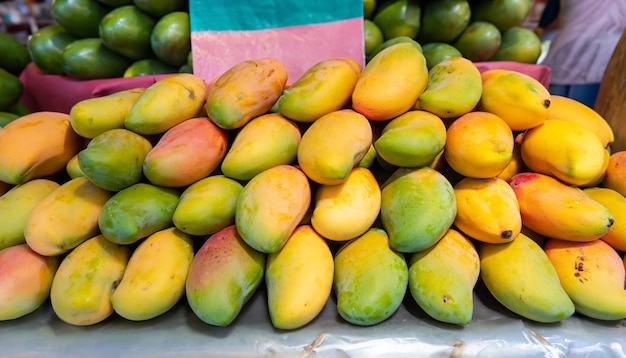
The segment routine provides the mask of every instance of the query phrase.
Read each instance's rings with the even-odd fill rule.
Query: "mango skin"
[[[71,127],[69,114],[57,112],[44,111],[31,113],[14,120],[3,127],[0,133],[0,181],[14,185],[24,183],[31,179],[42,178],[55,174],[63,170],[68,160],[81,150],[83,146],[83,139]],[[24,143],[26,137],[29,144]]]
[[[307,212],[311,202],[311,189],[308,179],[300,169],[289,165],[279,165],[266,170],[252,178],[243,188],[238,198],[235,211],[235,223],[239,233],[245,242],[255,249],[265,253],[277,252],[285,243],[302,220]]]
[[[238,180],[247,181],[262,171],[281,164],[292,164],[296,158],[299,144],[302,136],[300,130],[294,123],[278,113],[268,113],[254,118],[244,125],[236,135],[231,146],[225,155],[221,164],[221,172],[228,177]]]
[[[334,257],[334,277],[333,286],[337,299],[337,310],[340,316],[349,323],[361,326],[368,326],[377,324],[387,319],[397,311],[405,295],[408,285],[409,273],[407,263],[403,255],[390,248],[386,232],[379,228],[372,228],[358,238],[348,242],[341,247]]]
[[[626,197],[613,189],[602,187],[591,187],[589,188],[584,188],[583,192],[591,197],[607,208],[613,215],[615,219],[614,223],[609,229],[601,238],[604,241],[616,250],[622,252],[626,252]]]
[[[402,168],[397,170],[387,182],[383,184],[381,199],[381,222],[389,237],[389,245],[395,250],[405,253],[413,253],[429,248],[442,238],[453,223],[457,212],[456,201],[452,185],[442,174],[428,167],[420,168]]]
[[[361,70],[360,65],[351,58],[331,58],[319,62],[310,68],[288,88],[284,90],[275,105],[279,113],[288,118],[297,122],[310,123],[326,114],[343,108],[350,100]]]
[[[218,127],[205,117],[191,118],[178,124],[166,131],[156,144],[147,154],[143,162],[143,174],[152,184],[167,187],[185,187],[211,174],[220,164],[227,150],[228,142],[228,135],[225,130]]]
[[[439,153],[444,149],[446,141],[446,128],[444,122],[436,115],[425,111],[415,110],[411,110],[393,119],[386,124],[380,136],[375,140],[374,145],[378,155],[383,159],[390,164],[401,167],[420,167],[430,164]]]
[[[129,110],[124,120],[124,127],[136,133],[143,135],[150,135],[163,133],[172,127],[188,119],[196,117],[201,111],[205,102],[207,93],[207,85],[203,79],[198,76],[187,73],[177,73],[159,80],[145,90]]]
[[[27,244],[18,244],[0,250],[0,321],[6,321],[23,317],[39,308],[48,298],[53,279],[59,265],[60,260],[58,256],[43,256],[30,249]]]
[[[170,227],[152,234],[143,240],[132,253],[123,276],[111,297],[111,303],[115,312],[126,319],[133,321],[141,321],[151,319],[163,314],[173,307],[181,298],[185,292],[185,284],[187,276],[194,254],[192,238],[174,227]]]
[[[244,186],[238,182],[223,175],[213,175],[198,181],[186,188],[181,195],[178,204],[175,208],[172,218],[173,224],[180,230],[190,235],[202,236],[212,234],[235,223],[235,212],[238,198]]]
[[[63,254],[73,249],[81,243],[99,233],[98,218],[105,203],[109,200],[113,193],[97,187],[84,176],[65,182],[39,202],[33,209],[28,218],[24,232],[26,243],[35,251],[43,255],[51,256]]]
[[[227,326],[232,323],[263,281],[266,261],[266,254],[256,250],[246,244],[238,233],[235,225],[230,225],[214,233],[204,242],[195,255],[190,266],[185,287],[187,301],[195,315],[205,323],[216,326]]]
[[[118,91],[108,95],[80,100],[71,107],[69,114],[72,127],[76,133],[85,138],[93,138],[110,129],[123,128],[126,115],[139,96],[145,92],[145,88],[141,87],[131,89]]]
[[[113,291],[124,273],[130,254],[130,247],[115,244],[107,240],[100,234],[85,241],[64,257],[53,280],[50,295],[52,307],[58,318],[69,324],[79,326],[87,326],[101,322],[113,314],[113,310],[110,300]]]
[[[312,180],[320,184],[334,185],[343,182],[350,172],[356,166],[369,150],[373,139],[372,127],[367,119],[362,115],[350,109],[343,109],[325,115],[313,122],[303,134],[297,152],[297,161],[303,172]]]
[[[225,129],[236,129],[242,127],[253,118],[269,112],[282,93],[287,81],[287,70],[282,62],[273,58],[261,58],[259,59],[243,61],[233,66],[217,78],[210,90],[207,97],[205,107],[208,117],[218,126]]]
[[[14,186],[0,197],[0,250],[12,246],[25,243],[24,231],[29,216],[31,212],[38,203],[60,186],[57,182],[47,179],[33,179],[23,184]]]
[[[103,206],[98,219],[98,226],[103,236],[111,242],[122,245],[132,244],[156,232],[172,226],[172,218],[179,201],[179,193],[175,189],[159,187],[148,183],[137,183],[114,194]]]
[[[375,177],[369,169],[361,167],[355,167],[343,183],[335,185],[321,185],[316,190],[311,219],[311,226],[324,238],[335,241],[346,241],[362,235],[372,226],[379,215],[381,203],[381,190]]]
[[[141,135],[126,129],[112,129],[101,134],[90,141],[86,148],[78,153],[79,166],[85,177],[102,189],[113,191],[119,191],[139,182],[144,178],[142,165],[148,153],[153,147],[149,140]]]

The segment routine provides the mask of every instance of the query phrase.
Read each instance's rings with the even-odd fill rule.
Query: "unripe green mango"
[[[227,326],[235,320],[244,306],[249,300],[262,282],[265,269],[266,254],[256,250],[246,244],[238,233],[235,225],[231,225],[216,232],[207,239],[195,255],[189,269],[185,287],[187,301],[195,315],[207,324],[218,326]]]
[[[428,248],[440,240],[452,225],[456,215],[456,200],[452,185],[442,174],[428,167],[419,168],[401,168],[395,171],[383,186],[381,198],[381,222],[389,237],[390,245],[393,249],[405,253],[417,252]]]
[[[303,219],[309,208],[311,200],[311,188],[307,177],[301,170],[294,166],[286,165],[278,165],[262,172],[250,180],[243,188],[238,198],[235,213],[235,221],[238,230],[244,241],[257,250],[266,253],[278,252]]]
[[[237,200],[244,186],[238,182],[223,175],[214,175],[200,180],[186,188],[181,195],[179,202],[174,211],[172,219],[175,226],[180,230],[188,234],[198,236],[209,235],[235,223],[235,213]]]
[[[130,254],[130,247],[115,244],[109,241],[100,234],[85,241],[69,253],[62,261],[53,279],[50,295],[52,307],[57,317],[69,324],[80,326],[92,325],[102,321],[114,313],[110,300],[112,293],[124,273]]]
[[[175,189],[159,187],[148,183],[137,183],[114,194],[103,206],[98,219],[98,225],[103,236],[112,242],[123,245],[131,244],[156,232],[172,226],[172,219],[174,211],[179,201],[179,193]]]
[[[126,129],[111,129],[97,136],[91,140],[85,149],[81,150],[78,154],[79,167],[87,178],[100,188],[111,191],[118,191],[137,183],[143,179],[143,163],[148,153],[153,147],[149,140],[141,135]]]
[[[223,160],[221,166],[222,173],[228,177],[238,180],[249,180],[262,171],[281,164],[292,164],[296,158],[298,148],[301,138],[301,133],[299,129],[294,123],[278,113],[269,113],[254,118],[245,124],[237,134]]]
[[[436,115],[425,111],[413,110],[401,115],[393,119],[386,124],[380,136],[374,143],[375,148],[379,156],[388,163],[400,167],[418,167],[429,165],[440,152],[444,149],[446,141],[446,128],[444,122]]]
[[[350,323],[363,326],[373,325],[384,321],[397,311],[403,300],[408,286],[408,279],[409,275],[407,263],[403,255],[392,249],[389,245],[389,239],[385,231],[379,228],[371,228],[365,234],[347,243],[339,249],[334,259],[334,289],[337,296],[337,310],[341,317]]]

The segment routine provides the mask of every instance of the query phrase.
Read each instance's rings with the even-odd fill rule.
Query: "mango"
[[[84,174],[80,168],[80,165],[78,159],[78,153],[75,155],[67,162],[66,167],[66,172],[69,177],[69,178],[73,179],[80,176],[84,176]]]
[[[195,255],[191,263],[186,281],[185,289],[187,301],[195,315],[205,323],[216,326],[228,326],[237,318],[242,309],[252,296],[263,281],[266,259],[266,255],[252,248],[242,239],[234,225],[230,225],[214,233],[204,242]]]
[[[50,295],[52,308],[58,318],[69,324],[79,326],[93,325],[103,321],[114,313],[110,299],[125,270],[130,254],[130,247],[115,244],[109,241],[100,234],[85,241],[70,252],[62,261],[53,280]]]
[[[132,244],[156,232],[172,226],[172,217],[179,201],[179,192],[173,189],[160,187],[147,183],[137,183],[114,194],[103,206],[98,218],[98,226],[103,236],[111,242],[122,245]]]
[[[185,291],[185,284],[190,265],[194,255],[192,238],[174,227],[170,227],[154,233],[143,240],[132,253],[123,275],[110,299],[114,311],[122,317],[132,321],[141,321],[151,319],[163,314],[172,308],[181,298]]]
[[[615,220],[613,225],[609,229],[609,230],[600,238],[616,250],[620,252],[626,252],[626,197],[613,189],[602,187],[591,187],[583,189],[583,192],[591,197],[607,208],[613,215]]]
[[[303,327],[317,317],[323,309],[331,294],[334,275],[334,262],[332,253],[327,243],[310,225],[302,225],[295,230],[282,248],[277,252],[268,255],[266,264],[265,277],[268,301],[268,310],[272,324],[275,328],[287,330]]]
[[[235,223],[239,233],[245,242],[255,249],[265,253],[273,253],[278,251],[285,243],[302,220],[307,212],[311,202],[311,188],[307,177],[301,170],[294,166],[286,165],[278,165],[262,172],[251,179],[243,188],[237,200],[235,212]]]
[[[0,197],[0,250],[12,246],[25,243],[24,231],[30,214],[36,205],[47,196],[60,186],[57,182],[47,179],[33,179],[23,184],[14,186]]]
[[[457,212],[457,206],[453,187],[447,179],[440,173],[428,167],[420,168],[403,168],[396,170],[382,187],[381,204],[381,222],[389,237],[389,244],[392,249],[405,253],[413,253],[429,248],[442,238],[453,223]]]
[[[172,217],[173,224],[180,230],[190,235],[202,236],[212,234],[235,223],[235,212],[238,198],[244,186],[238,182],[223,175],[214,175],[200,180],[187,187],[181,194],[179,201],[174,210]]]
[[[153,147],[150,141],[141,135],[126,129],[111,129],[99,135],[91,140],[85,149],[81,150],[78,154],[79,166],[85,177],[98,187],[110,191],[118,191],[139,182],[144,178],[142,165],[148,153]]]
[[[431,317],[439,321],[452,324],[463,325],[469,324],[472,320],[474,308],[473,294],[480,272],[480,263],[478,253],[471,240],[460,232],[451,228],[437,243],[428,249],[412,254],[409,260],[409,290],[416,303]]]
[[[91,139],[110,129],[120,128],[124,128],[124,122],[129,110],[136,101],[146,90],[142,87],[119,91],[99,97],[86,98],[75,103],[70,109],[69,113],[71,126],[80,136]]]
[[[147,154],[143,162],[143,174],[152,184],[167,187],[185,187],[211,174],[220,164],[227,151],[228,141],[228,135],[225,130],[218,127],[206,117],[200,117],[187,120],[176,125],[165,132],[154,146]]]
[[[374,144],[377,154],[383,159],[390,164],[401,167],[420,167],[430,164],[439,153],[444,149],[446,141],[446,127],[443,121],[436,115],[429,112],[418,110],[411,110],[389,121],[384,127],[379,137],[375,140]]]
[[[352,170],[367,153],[372,143],[372,128],[367,118],[351,109],[343,109],[325,115],[313,122],[303,134],[297,152],[298,164],[307,177],[320,184],[334,185],[343,182]]]
[[[334,279],[333,288],[337,298],[337,310],[340,316],[349,323],[361,326],[370,326],[384,321],[393,315],[401,305],[408,287],[409,274],[407,262],[402,254],[392,249],[389,245],[389,238],[384,230],[377,228],[370,228],[365,234],[344,244],[334,256]]]
[[[72,250],[81,243],[99,233],[98,218],[103,207],[113,194],[95,185],[85,177],[79,177],[65,182],[44,198],[34,207],[28,217],[24,231],[26,243],[35,251],[43,255],[52,256],[62,254]]]
[[[55,174],[63,170],[70,159],[83,148],[83,139],[71,127],[69,114],[57,112],[43,111],[28,114],[12,121],[3,127],[0,131],[0,181],[14,185],[24,183],[31,179],[42,178]],[[28,144],[24,141],[28,138]]]
[[[626,151],[617,151],[610,154],[605,174],[601,182],[602,186],[615,190],[624,196],[626,196]]]
[[[246,181],[263,171],[277,165],[284,164],[291,164],[296,160],[298,147],[301,139],[301,131],[294,123],[278,113],[267,113],[253,118],[238,131],[230,147],[226,153],[221,164],[221,170],[224,175],[232,179]]]
[[[331,58],[320,61],[311,67],[289,87],[284,90],[275,105],[279,113],[292,120],[299,122],[309,123],[328,113],[344,108],[349,102],[361,70],[360,65],[354,60],[350,58]]]
[[[320,185],[317,189],[315,194],[311,219],[311,226],[324,238],[335,241],[346,241],[362,235],[372,226],[379,215],[381,203],[381,190],[375,177],[369,169],[361,167],[355,167],[343,183],[335,185]]]
[[[207,93],[207,85],[201,77],[187,73],[178,73],[161,79],[149,86],[130,108],[124,120],[124,127],[129,130],[142,135],[151,135],[163,133],[172,127],[186,120],[199,116],[205,102]]]
[[[390,46],[379,52],[366,64],[358,79],[352,94],[352,109],[373,121],[383,121],[391,119],[411,109],[427,86],[428,80],[428,70],[425,58],[420,50],[410,43],[404,42]]]
[[[60,260],[58,256],[47,256],[41,255],[32,250],[27,244],[19,244],[0,249],[0,321],[13,320],[27,315],[42,306],[49,296],[53,279],[59,265]]]
[[[236,129],[242,127],[253,118],[269,112],[284,90],[287,80],[287,71],[284,65],[280,60],[273,58],[262,58],[243,61],[234,65],[217,78],[210,90],[207,97],[205,107],[208,117],[218,126],[225,129]]]

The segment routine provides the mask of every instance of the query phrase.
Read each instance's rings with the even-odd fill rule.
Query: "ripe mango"
[[[296,329],[304,326],[317,317],[324,307],[330,296],[332,289],[334,273],[334,265],[333,256],[327,242],[309,225],[302,225],[295,230],[281,249],[277,252],[268,255],[266,264],[265,277],[267,291],[269,315],[273,326],[279,329]]]
[[[143,162],[143,174],[152,184],[167,187],[185,187],[211,174],[220,164],[227,150],[228,142],[228,135],[225,130],[218,127],[206,117],[199,117],[186,120],[174,126],[165,132],[154,146],[147,154]]]
[[[371,124],[364,116],[350,109],[344,109],[324,115],[311,124],[303,134],[297,150],[297,157],[298,163],[303,172],[312,180],[320,184],[334,185],[343,182],[352,170],[366,154],[371,147],[373,134]]]
[[[610,154],[605,174],[602,180],[602,185],[605,187],[610,188],[616,191],[625,196],[626,196],[626,151],[617,151]]]
[[[41,255],[32,250],[27,244],[18,244],[0,250],[0,321],[13,320],[24,316],[36,310],[48,299],[53,279],[59,265],[60,260],[58,256],[47,256]]]
[[[284,90],[275,105],[279,113],[288,118],[295,121],[309,123],[328,113],[342,109],[350,100],[361,70],[360,65],[351,58],[330,58],[319,62],[310,68],[288,88]]]
[[[68,162],[83,146],[83,139],[71,127],[69,115],[64,113],[44,111],[30,113],[12,121],[3,127],[0,131],[0,181],[14,185],[24,183],[31,179],[42,178],[55,174],[63,170]]]
[[[205,102],[207,93],[207,85],[201,77],[187,73],[178,73],[161,79],[150,85],[136,101],[127,113],[124,123],[125,128],[139,134],[146,135],[159,134],[186,120],[199,116]]]
[[[614,223],[601,239],[610,245],[616,250],[620,252],[626,252],[626,197],[613,189],[602,187],[590,187],[582,189],[584,193],[590,196],[608,209],[613,215],[615,219]]]
[[[411,253],[420,251],[432,246],[443,237],[454,221],[457,211],[457,206],[453,188],[449,181],[440,173],[428,167],[420,168],[402,168],[395,171],[382,188],[381,203],[381,222],[389,237],[389,246],[395,250],[405,253]]]
[[[439,153],[444,149],[446,141],[446,127],[443,121],[436,115],[429,112],[418,110],[411,110],[389,121],[384,127],[380,135],[374,142],[374,146],[378,155],[388,163],[400,167],[420,167],[430,164]]]
[[[103,207],[113,194],[95,185],[85,177],[79,177],[65,182],[44,198],[34,207],[28,217],[24,232],[26,242],[34,251],[47,256],[59,255],[68,252],[83,242],[99,233],[98,218]]]
[[[231,146],[226,153],[221,164],[221,171],[225,176],[238,180],[249,180],[262,171],[281,164],[292,164],[297,156],[297,152],[301,137],[300,129],[294,123],[278,113],[268,113],[254,118],[244,125],[237,133]]]
[[[25,243],[24,230],[30,214],[36,205],[48,195],[60,186],[57,182],[47,179],[33,179],[23,184],[14,186],[0,197],[0,250],[12,246]]]
[[[337,299],[337,310],[340,316],[349,323],[362,326],[374,325],[387,319],[397,311],[403,300],[408,286],[409,273],[407,263],[403,255],[392,249],[389,245],[389,238],[384,230],[377,228],[370,228],[365,234],[344,244],[335,255],[334,262],[334,281],[333,286]]]
[[[404,42],[390,46],[379,52],[366,64],[358,79],[352,94],[352,109],[373,121],[383,121],[391,119],[411,109],[415,104],[419,96],[427,87],[428,79],[428,70],[425,58],[420,50],[410,43]]]
[[[85,177],[98,187],[110,191],[118,191],[139,182],[144,178],[142,165],[148,153],[153,147],[150,141],[143,136],[127,129],[111,129],[99,135],[91,140],[85,149],[81,150],[78,154],[79,166]]]
[[[172,226],[172,219],[174,211],[179,201],[179,192],[173,189],[160,187],[147,183],[137,183],[114,194],[103,206],[98,219],[98,226],[103,236],[112,242],[122,245],[131,244],[156,232]]]
[[[217,326],[228,326],[235,320],[244,306],[249,300],[263,281],[266,259],[266,255],[252,248],[242,239],[234,225],[230,225],[214,233],[204,242],[195,255],[190,266],[185,287],[187,301],[195,315],[205,323]]]
[[[124,122],[129,110],[139,97],[146,89],[142,87],[118,91],[105,96],[88,98],[76,102],[71,108],[69,113],[72,129],[81,136],[87,138],[93,138],[109,129],[124,128]]]
[[[72,157],[67,163],[65,168],[68,176],[72,179],[73,179],[80,176],[84,176],[84,174],[80,168],[80,166],[78,160],[78,153]]]
[[[53,280],[50,295],[52,307],[57,317],[69,324],[80,326],[92,325],[102,321],[114,313],[110,300],[112,293],[122,277],[130,255],[130,247],[116,244],[109,241],[101,235],[97,235],[83,242],[64,257]]]
[[[202,236],[212,234],[230,225],[234,224],[237,200],[244,186],[236,181],[222,175],[214,175],[200,180],[194,183],[185,189],[181,195],[178,203],[175,208],[172,218],[173,224],[180,230],[190,235]]]
[[[272,108],[282,93],[287,81],[287,71],[282,61],[272,58],[261,58],[259,59],[243,61],[234,65],[216,79],[207,96],[205,107],[208,117],[218,126],[225,129],[235,129],[243,127],[251,119],[266,113]]]
[[[262,172],[251,179],[243,188],[237,200],[235,212],[235,222],[239,233],[245,242],[257,250],[266,253],[277,252],[285,243],[302,220],[307,212],[311,202],[311,189],[308,179],[302,171],[295,166],[285,165],[278,165]]]
[[[381,203],[381,190],[375,177],[369,169],[361,167],[355,167],[343,183],[334,185],[320,185],[316,190],[311,219],[311,225],[320,235],[327,239],[337,241],[346,241],[362,235],[372,226],[379,215]]]
[[[143,240],[132,253],[123,276],[111,297],[111,303],[115,312],[126,319],[134,321],[147,320],[158,316],[168,311],[178,302],[185,292],[185,282],[194,253],[192,238],[174,227],[170,227],[152,234]]]

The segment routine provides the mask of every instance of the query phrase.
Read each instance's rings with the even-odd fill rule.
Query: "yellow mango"
[[[154,233],[143,240],[132,253],[129,260],[123,276],[111,297],[111,303],[115,312],[126,319],[134,321],[142,321],[156,317],[170,310],[181,298],[185,291],[185,282],[194,254],[192,238],[174,227],[170,227]]]
[[[557,118],[547,120],[541,124],[525,132],[522,138],[520,150],[522,159],[527,167],[532,171],[552,176],[570,185],[581,186],[591,183],[605,172],[605,148],[600,140],[592,131],[572,121]]]
[[[279,329],[296,329],[304,326],[317,317],[324,307],[330,296],[332,289],[334,273],[334,263],[331,251],[325,240],[309,225],[303,225],[296,228],[283,247],[277,252],[268,255],[266,264],[265,279],[267,289],[268,309],[272,325]]]
[[[288,118],[295,121],[309,123],[328,113],[341,109],[349,102],[361,70],[360,65],[351,58],[330,58],[317,63],[310,68],[288,88],[283,91],[276,104],[279,113]]]
[[[73,179],[80,176],[84,176],[84,173],[83,173],[78,160],[78,154],[80,153],[78,153],[72,157],[67,163],[65,168],[68,175],[71,179]]]
[[[272,108],[284,90],[287,80],[287,70],[282,62],[274,58],[262,58],[258,59],[243,61],[233,66],[217,78],[210,90],[207,97],[205,107],[207,115],[217,126],[226,129],[236,129],[242,127],[253,118],[266,113]]]
[[[101,322],[114,313],[110,300],[113,293],[125,270],[130,254],[130,247],[112,243],[101,235],[97,235],[83,242],[64,257],[55,275],[50,292],[52,308],[58,318],[69,324],[80,326],[92,325]]]
[[[111,94],[100,97],[87,98],[79,101],[72,106],[69,113],[72,128],[81,136],[87,138],[93,138],[102,133],[110,129],[119,128],[124,128],[124,122],[129,110],[136,101],[146,89],[142,87],[119,91]]]
[[[59,255],[71,250],[83,242],[99,233],[98,219],[103,206],[109,200],[113,193],[97,187],[85,177],[79,177],[65,182],[44,198],[33,208],[28,218],[24,231],[26,243],[35,251],[43,255]]]
[[[309,208],[311,201],[311,189],[308,179],[302,171],[295,166],[285,165],[278,165],[262,172],[251,179],[243,188],[237,200],[235,212],[235,223],[239,233],[245,242],[255,249],[268,254],[276,252],[282,247],[303,219]]]
[[[298,163],[303,172],[312,180],[320,184],[334,185],[343,182],[352,170],[365,155],[369,151],[373,135],[371,126],[367,118],[351,109],[344,109],[324,115],[310,125],[304,133],[298,147],[297,156]]]
[[[178,73],[161,79],[152,84],[142,93],[129,110],[124,120],[124,128],[143,135],[160,134],[179,123],[198,116],[205,103],[207,91],[207,85],[201,77],[187,73]]]
[[[425,58],[421,51],[411,43],[403,42],[388,47],[376,54],[365,66],[358,79],[352,94],[352,108],[372,121],[384,121],[394,118],[411,109],[427,86],[428,80],[428,70]]]
[[[601,187],[591,187],[582,189],[584,193],[590,196],[608,209],[613,214],[615,219],[614,223],[607,232],[601,239],[609,244],[616,250],[622,252],[626,252],[626,197],[613,189]]]
[[[603,186],[614,190],[625,196],[626,196],[626,151],[618,151],[610,154],[609,161],[602,182]]]
[[[12,121],[0,130],[0,181],[13,185],[24,183],[31,179],[42,178],[55,174],[65,169],[67,162],[83,148],[83,139],[71,127],[69,115],[64,113],[44,111],[30,113]]]

